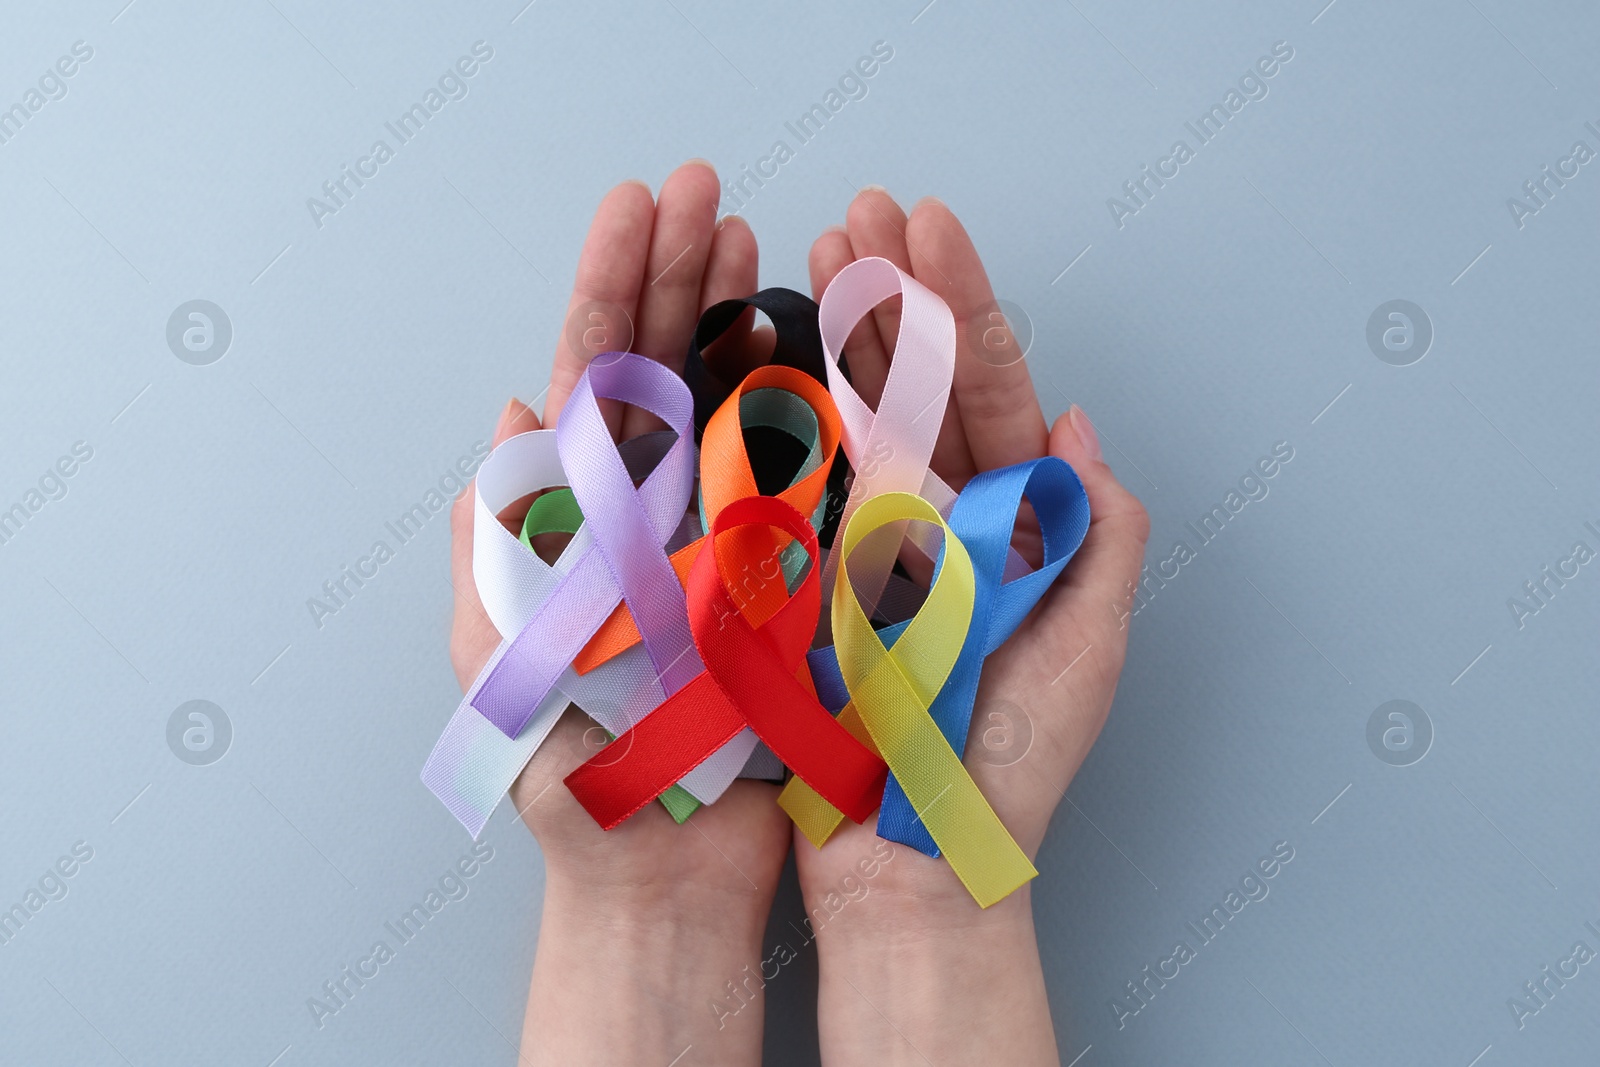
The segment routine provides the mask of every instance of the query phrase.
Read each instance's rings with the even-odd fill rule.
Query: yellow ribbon
[[[988,908],[1037,875],[1037,871],[1005,828],[928,712],[959,655],[972,617],[975,573],[966,549],[933,506],[914,494],[895,492],[868,498],[852,515],[835,550],[841,555],[830,609],[838,663],[852,699],[839,715],[840,724],[883,757],[941,851],[979,906]],[[862,540],[881,527],[918,519],[939,526],[944,538],[943,563],[924,604],[891,648],[886,648],[861,607],[848,577],[849,554]],[[792,778],[778,800],[811,843],[821,848],[845,817],[799,778]]]

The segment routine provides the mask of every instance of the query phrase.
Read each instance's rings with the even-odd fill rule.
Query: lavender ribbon
[[[507,737],[515,739],[576,656],[621,601],[626,601],[665,693],[670,696],[703,670],[689,627],[684,592],[664,548],[683,518],[693,494],[696,467],[692,395],[683,381],[669,369],[644,356],[613,351],[596,356],[575,385],[556,427],[557,450],[594,541],[496,662],[472,700],[472,706]],[[648,410],[663,420],[678,437],[653,470],[636,489],[599,408],[600,398],[618,401]]]

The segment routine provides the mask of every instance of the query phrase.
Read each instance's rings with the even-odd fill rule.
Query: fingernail
[[[825,228],[824,233],[842,233],[847,234],[848,230],[845,225],[836,223],[830,225]]]
[[[1081,408],[1074,403],[1069,410],[1069,418],[1076,433],[1085,450],[1095,459],[1102,459],[1102,452],[1097,433],[1091,421]]]
[[[884,186],[877,184],[868,184],[860,187],[859,192],[863,193],[871,191],[875,192],[879,192],[887,194],[887,190]]]
[[[709,160],[699,157],[693,157],[685,161],[684,165],[700,165],[705,167],[715,172],[715,166]]]
[[[938,198],[933,196],[925,196],[916,202],[913,208],[913,212],[925,206],[931,207],[932,206],[945,207],[944,202]]]
[[[511,421],[521,405],[518,399],[512,396],[498,418],[494,436],[497,440],[503,436]]]

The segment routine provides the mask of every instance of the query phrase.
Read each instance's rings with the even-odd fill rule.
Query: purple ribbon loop
[[[696,471],[692,394],[673,371],[643,356],[612,351],[595,357],[576,384],[556,424],[557,449],[571,488],[592,535],[592,543],[510,645],[473,698],[472,706],[507,736],[515,739],[560,677],[621,600],[627,603],[667,697],[703,670],[689,627],[684,592],[664,548],[685,516],[692,498]],[[647,409],[665,422],[677,438],[636,489],[598,405],[603,398]]]

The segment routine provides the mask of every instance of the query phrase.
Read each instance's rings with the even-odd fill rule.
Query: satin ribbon
[[[581,528],[553,565],[547,564],[500,524],[497,513],[528,494],[566,484],[553,429],[517,435],[498,446],[483,463],[474,482],[474,582],[486,614],[504,638],[455,711],[423,767],[422,780],[476,839],[496,806],[552,729],[571,700],[580,700],[589,715],[622,731],[665,697],[644,649],[583,680],[569,671],[561,688],[548,696],[526,728],[513,740],[485,720],[471,704],[493,666],[509,652],[510,644],[590,543],[590,534]]]
[[[560,488],[541,494],[531,505],[524,519],[519,536],[520,542],[530,550],[534,550],[533,538],[543,534],[563,533],[569,535],[577,533],[585,520],[570,488]],[[681,825],[700,805],[700,801],[680,785],[674,784],[657,797],[666,809]],[[653,436],[670,437],[670,432],[663,431],[657,435],[644,435],[629,442],[619,449],[632,475],[639,466],[627,453],[633,443],[644,444],[643,437]],[[615,735],[607,731],[609,741],[615,741]],[[646,470],[653,466],[653,462],[643,465]],[[688,526],[687,521],[680,533]]]
[[[475,838],[480,834],[496,806],[552,729],[569,702],[575,703],[613,735],[624,733],[667,696],[646,648],[638,645],[605,665],[605,669],[581,676],[569,669],[536,707],[525,728],[510,738],[478,712],[473,705],[487,679],[510,653],[513,639],[522,634],[577,562],[593,549],[594,524],[581,527],[553,566],[544,562],[499,523],[498,514],[512,503],[538,491],[569,485],[554,430],[541,430],[515,436],[494,449],[475,478],[473,576],[485,612],[504,638],[452,716],[423,768],[422,779]],[[700,765],[681,785],[700,802],[716,798],[740,772],[759,779],[781,776],[781,764],[750,735],[747,743],[732,744]],[[637,470],[627,475],[629,488],[683,438],[664,431],[624,442],[618,452]],[[673,809],[674,818],[684,819],[693,808],[682,804]],[[677,544],[685,536],[680,523]]]
[[[623,755],[617,759],[595,758],[566,777],[571,792],[605,830],[614,828],[748,725],[799,778],[858,823],[864,821],[879,805],[886,773],[884,763],[829,715],[818,702],[805,667],[805,652],[815,632],[820,603],[817,568],[808,568],[797,588],[775,611],[763,612],[749,600],[737,579],[748,561],[749,534],[771,540],[760,528],[773,528],[799,543],[813,563],[819,552],[816,534],[804,515],[779,497],[748,496],[730,503],[714,517],[708,540],[713,547],[699,552],[689,577],[688,598],[693,635],[707,670],[616,741]]]
[[[816,379],[792,367],[769,365],[754,370],[707,421],[701,447],[700,511],[707,526],[731,502],[761,493],[752,457],[747,452],[743,433],[747,426],[762,426],[782,431],[808,448],[808,454],[777,497],[806,514],[820,519],[824,493],[841,435],[839,415],[829,393]],[[751,529],[735,538],[747,566],[744,580],[755,618],[761,622],[785,600],[784,583],[752,573],[748,568],[779,552],[784,576],[794,578],[805,558],[789,538],[776,539],[768,532]],[[620,607],[605,622],[573,662],[580,674],[588,672],[639,641],[639,630],[629,612]],[[680,582],[685,580],[703,544],[703,538],[672,554],[671,565]]]
[[[888,492],[909,492],[929,501],[943,517],[949,515],[958,494],[928,468],[949,399],[955,364],[955,328],[952,313],[942,299],[886,259],[875,257],[855,261],[842,269],[828,286],[819,305],[819,326],[829,387],[842,418],[842,447],[855,473],[839,522],[843,526],[866,500]],[[898,294],[903,298],[899,329],[882,394],[875,411],[857,394],[843,370],[843,345],[853,329],[877,304]],[[885,595],[900,546],[896,539],[882,535],[863,547],[853,568],[855,587],[870,616]],[[931,561],[939,551],[937,530],[917,523],[906,535]],[[840,553],[829,552],[821,579],[825,603],[835,587]],[[916,604],[908,583],[897,581],[892,594],[900,614]],[[1028,568],[1020,556],[1009,554],[1006,574],[1020,574]]]
[[[870,739],[958,877],[982,908],[992,905],[1038,874],[967,772],[930,710],[959,660],[973,621],[977,592],[973,562],[963,544],[929,502],[907,493],[888,493],[864,501],[846,525],[837,551],[841,558],[832,611],[839,669],[852,699],[837,721],[860,739]],[[926,601],[889,648],[875,632],[854,590],[852,553],[872,532],[910,520],[930,523],[944,538],[938,566]],[[837,813],[805,783],[791,780],[779,800],[813,844],[820,845],[837,825]]]
[[[692,404],[687,388],[671,370],[645,357],[627,353],[606,353],[593,359],[575,385],[555,430],[558,450],[573,493],[592,533],[592,541],[511,644],[510,654],[498,659],[471,704],[508,737],[515,739],[574,658],[619,603],[625,603],[641,629],[646,648],[667,693],[676,692],[701,669],[687,624],[682,590],[663,547],[679,525],[693,491],[695,451],[690,431]],[[636,490],[598,406],[602,398],[635,405],[658,416],[679,436]]]
[[[971,557],[976,580],[972,620],[956,664],[928,711],[949,745],[956,754],[964,753],[983,661],[1007,640],[1059,576],[1084,539],[1090,521],[1088,499],[1074,470],[1059,458],[1048,457],[976,475],[961,491],[948,519],[949,526]],[[895,777],[889,778],[877,824],[879,836],[914,847],[930,856],[939,856],[938,847]],[[1041,529],[1043,561],[1038,569],[1008,581],[1002,581],[1016,513],[1024,496],[1031,504]]]
[[[583,515],[570,488],[558,488],[542,494],[532,502],[522,525],[518,540],[531,551],[535,549],[531,539],[541,534],[552,533],[575,534],[583,523]]]
[[[800,293],[783,287],[770,287],[747,297],[724,300],[710,306],[701,314],[686,355],[683,377],[694,398],[696,433],[703,433],[713,416],[738,386],[710,369],[702,352],[726,333],[746,310],[753,308],[764,313],[773,325],[775,345],[767,364],[794,368],[822,382],[826,381],[816,302]]]
[[[946,515],[956,495],[928,468],[950,394],[955,358],[955,325],[949,307],[935,294],[886,259],[874,257],[853,262],[840,271],[825,291],[819,306],[819,326],[829,387],[842,417],[842,446],[855,472],[840,520],[843,528],[866,500],[887,492],[907,492],[923,496]],[[898,294],[903,298],[899,329],[882,394],[876,412],[863,401],[838,366],[845,342],[853,328],[879,303]],[[895,539],[882,535],[864,548],[855,566],[857,594],[864,598],[869,614],[875,609],[888,581],[900,546]],[[827,556],[821,579],[825,599],[832,596],[841,553],[836,549]],[[937,550],[934,530],[915,531],[913,539],[931,559]]]

